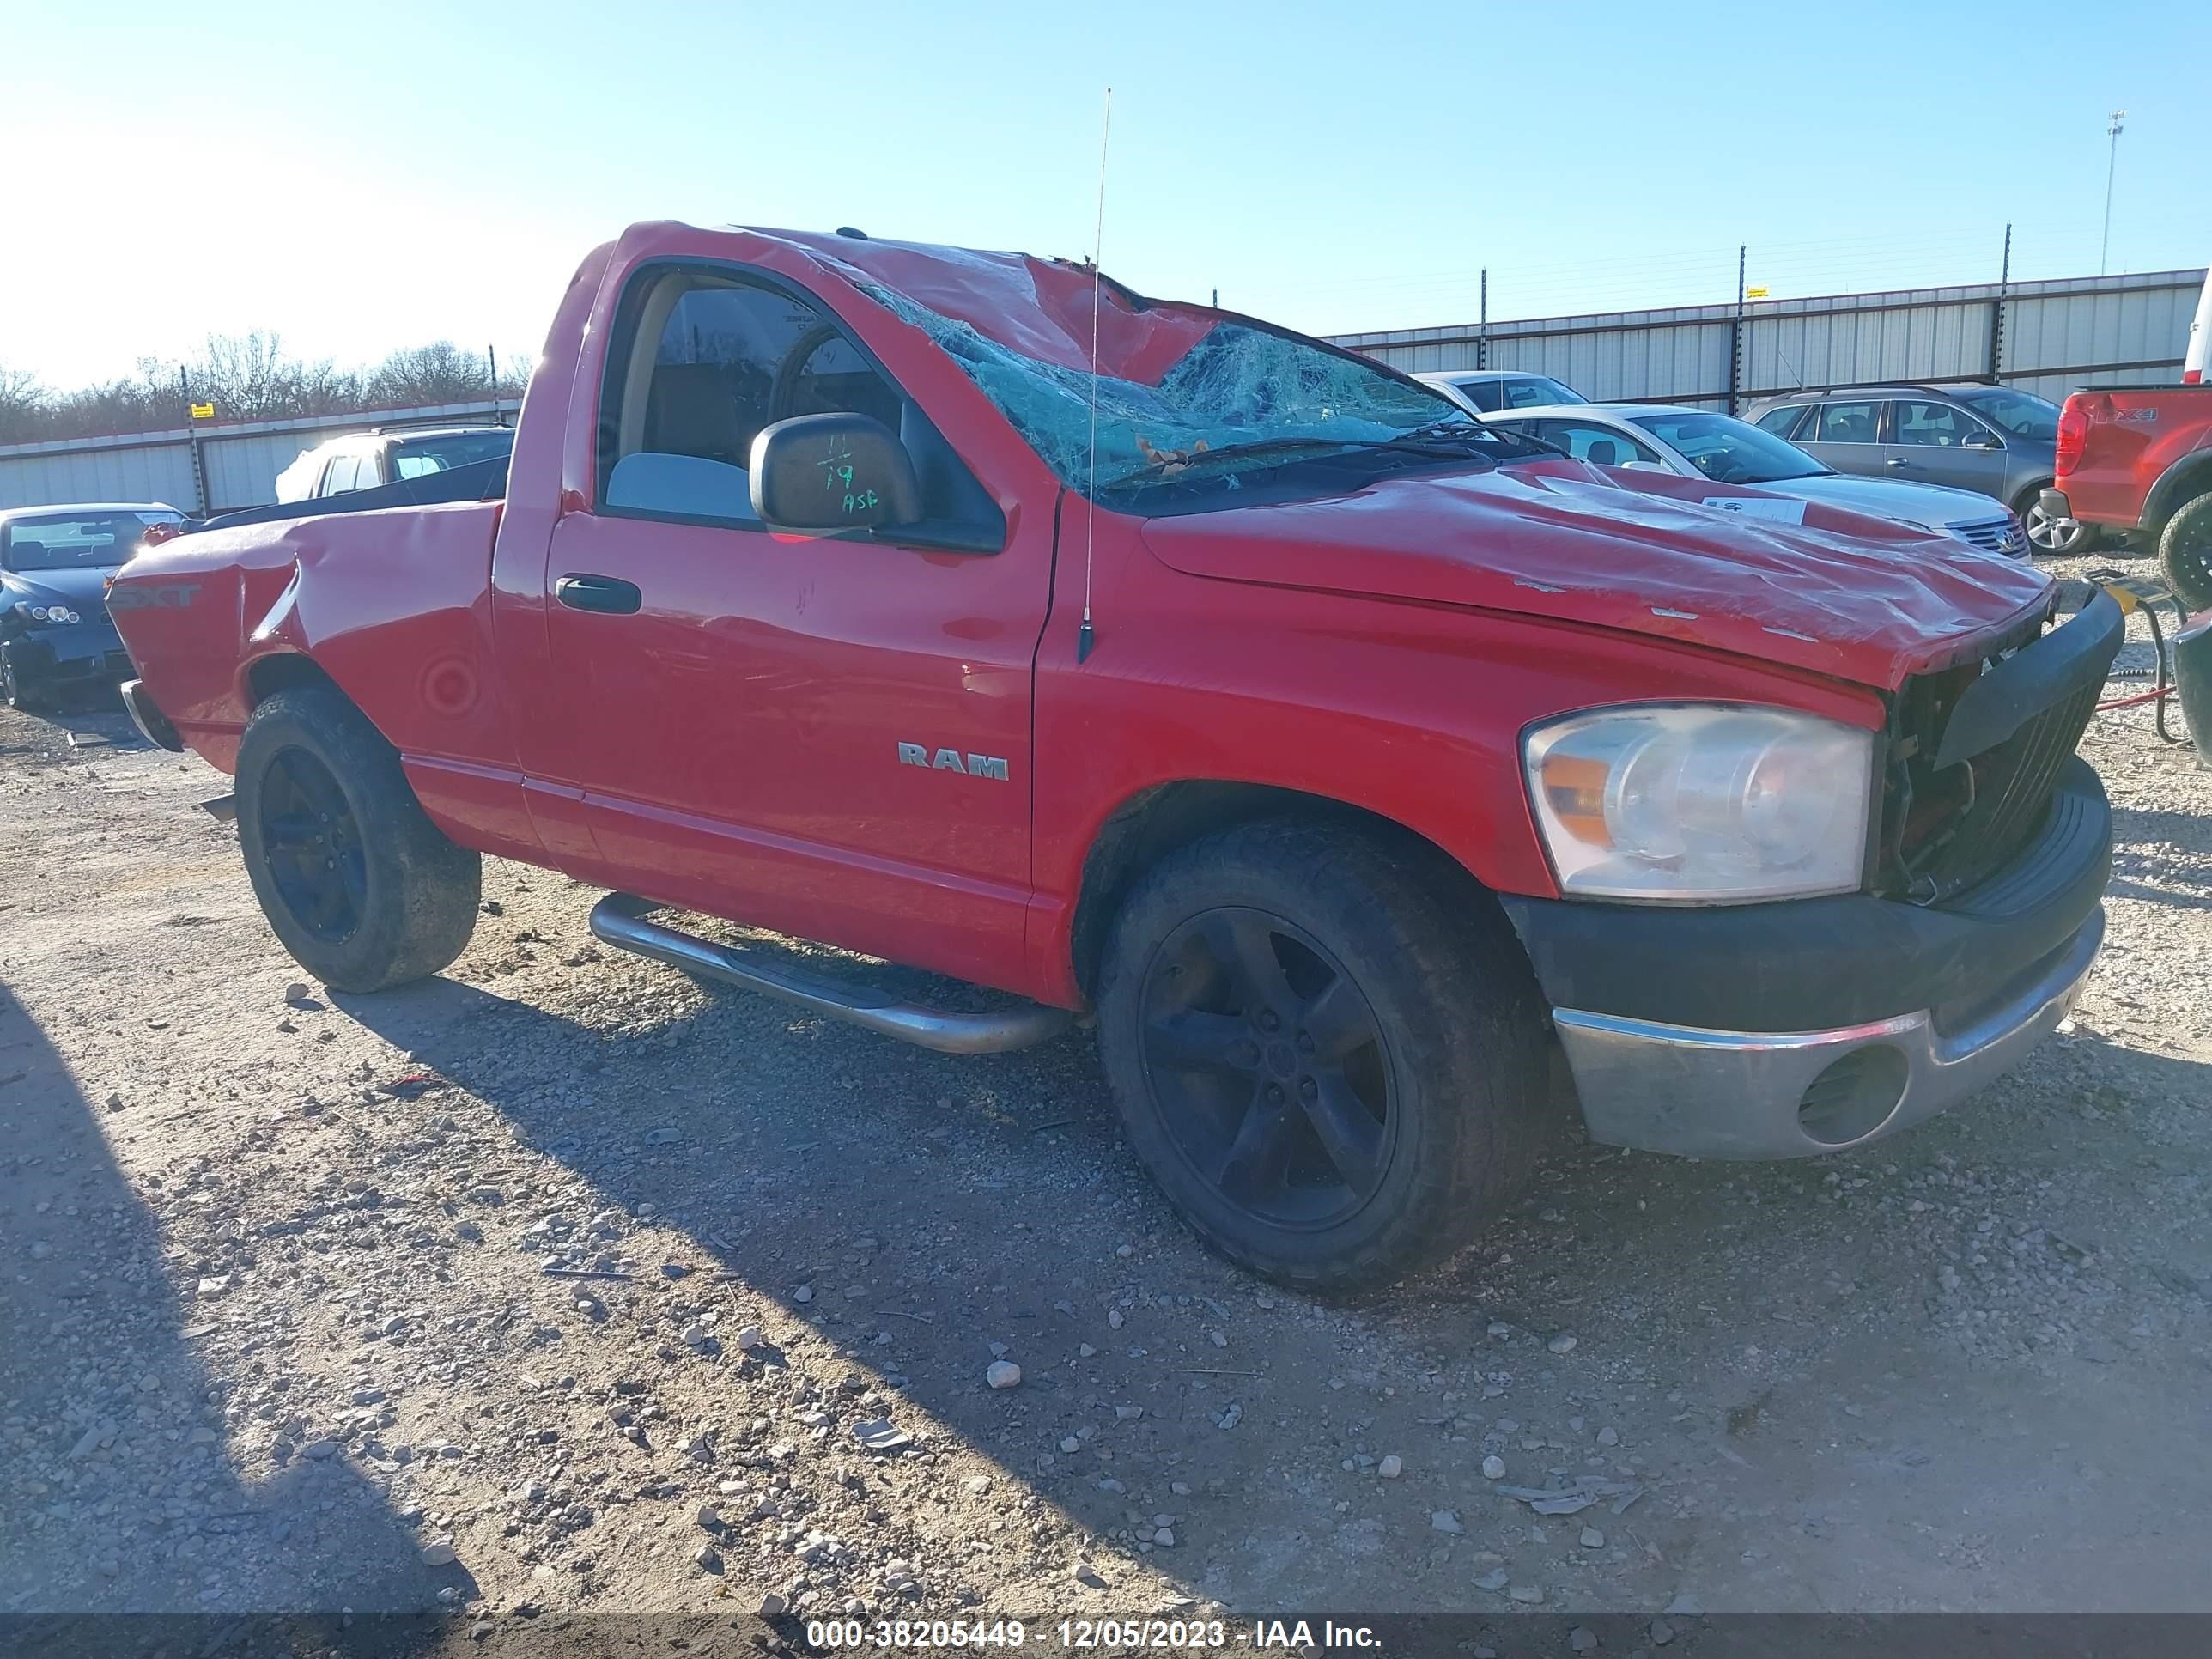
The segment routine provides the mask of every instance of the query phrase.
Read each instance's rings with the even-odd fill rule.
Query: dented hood
[[[1774,501],[1757,492],[1654,474],[1614,474],[1566,460],[1522,464],[1481,472],[1396,476],[1347,495],[1147,520],[1143,538],[1162,561],[1190,574],[1466,605],[1638,633],[1782,663],[1864,685],[1894,690],[1908,676],[1976,659],[2027,633],[2052,608],[2054,584],[2032,566],[1892,522],[1808,504],[1798,526],[1702,504],[1717,499]]]

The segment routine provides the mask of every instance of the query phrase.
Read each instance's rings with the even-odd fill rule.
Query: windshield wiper
[[[1388,440],[1314,435],[1285,435],[1177,453],[1171,471],[1167,464],[1149,461],[1101,482],[1108,488],[1149,477],[1166,481],[1211,462],[1268,453],[1309,450],[1380,451],[1449,460],[1489,459],[1495,465],[1496,458],[1478,456],[1466,448],[1439,447],[1446,438],[1463,430],[1480,436],[1483,445],[1504,447],[1504,441],[1519,439],[1520,434],[1496,434],[1472,422],[1452,419],[1412,429]]]
[[[1389,447],[1401,447],[1445,439],[1466,439],[1479,441],[1482,446],[1510,454],[1524,448],[1540,453],[1567,454],[1566,449],[1548,441],[1500,425],[1492,425],[1462,416],[1453,416],[1412,429],[1387,442]]]
[[[1195,450],[1174,452],[1171,459],[1146,461],[1102,482],[1109,487],[1147,476],[1168,480],[1218,460],[1239,459],[1267,453],[1315,449],[1389,448],[1386,441],[1306,435],[1269,438]]]

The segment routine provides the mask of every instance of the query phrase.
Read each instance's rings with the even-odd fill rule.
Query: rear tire
[[[362,994],[434,975],[458,957],[471,938],[480,900],[481,856],[451,842],[429,821],[404,775],[397,751],[334,687],[308,686],[277,691],[258,705],[240,745],[236,781],[239,835],[255,895],[279,940],[302,967],[332,988]]]
[[[1276,820],[1232,828],[1175,852],[1141,878],[1118,915],[1102,964],[1098,1000],[1103,1066],[1135,1152],[1182,1216],[1212,1249],[1255,1273],[1311,1292],[1341,1295],[1383,1286],[1458,1249],[1499,1213],[1533,1163],[1547,1099],[1547,1019],[1524,955],[1495,901],[1425,844],[1348,826]]]
[[[2184,503],[2169,519],[2160,537],[2158,549],[2162,574],[2166,585],[2190,613],[2212,607],[2212,490]]]

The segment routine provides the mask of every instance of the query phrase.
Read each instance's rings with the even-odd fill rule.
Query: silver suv
[[[1842,473],[1952,486],[1993,497],[2018,514],[2037,552],[2055,555],[2087,551],[2088,532],[2077,520],[2046,516],[2038,497],[2053,477],[2058,408],[2043,399],[2008,387],[1984,385],[1950,386],[1900,384],[1800,392],[1755,401],[1744,416]]]

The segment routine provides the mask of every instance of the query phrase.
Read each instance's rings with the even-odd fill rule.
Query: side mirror
[[[1962,441],[1961,447],[1982,450],[1996,450],[2003,447],[2002,441],[1994,434],[1984,431],[1967,435]]]
[[[856,414],[836,412],[794,417],[774,423],[756,435],[749,455],[751,507],[763,522],[773,527],[823,532],[913,523],[921,518],[921,491],[913,460],[896,435],[878,420]]]

